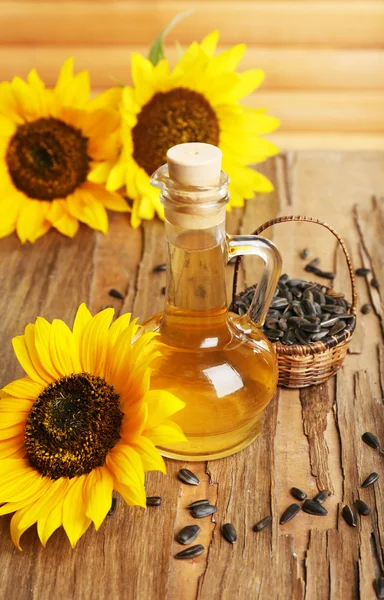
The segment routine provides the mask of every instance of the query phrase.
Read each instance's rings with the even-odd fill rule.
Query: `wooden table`
[[[360,317],[347,359],[337,376],[324,385],[305,390],[281,390],[269,407],[263,433],[250,447],[233,457],[206,463],[195,463],[192,467],[202,481],[198,488],[182,485],[175,476],[179,468],[186,465],[168,460],[168,477],[152,472],[147,478],[147,494],[163,496],[161,508],[127,508],[119,498],[116,515],[107,519],[97,534],[90,528],[73,552],[62,529],[54,534],[44,551],[33,528],[24,535],[22,554],[13,547],[9,534],[9,517],[0,518],[0,597],[9,600],[81,599],[190,600],[276,599],[339,600],[375,598],[371,583],[383,567],[384,537],[384,458],[360,441],[363,431],[373,431],[384,441],[383,402],[384,383],[383,314],[384,265],[383,261],[384,205],[379,199],[384,190],[384,153],[310,152],[282,155],[263,167],[276,184],[276,193],[247,203],[244,211],[233,211],[228,220],[229,232],[247,232],[279,213],[312,215],[330,223],[344,236],[355,266],[368,265],[382,284],[381,291],[371,287],[364,278],[358,278],[359,307],[367,301],[374,305],[373,313]],[[94,312],[112,302],[118,312],[131,311],[142,319],[162,309],[163,274],[152,275],[152,267],[163,260],[163,226],[160,222],[146,223],[141,230],[132,231],[124,215],[111,215],[108,237],[83,228],[72,242],[53,231],[34,245],[21,246],[15,236],[0,242],[2,340],[0,353],[1,385],[21,375],[12,351],[11,339],[39,314],[49,319],[59,317],[71,323],[79,302],[86,301]],[[271,233],[284,257],[284,272],[303,277],[303,261],[298,257],[300,249],[307,247],[322,258],[322,267],[337,269],[335,288],[350,293],[346,265],[332,235],[314,224],[277,225]],[[172,557],[180,548],[173,539],[176,531],[191,521],[186,506],[191,500],[206,497],[219,506],[215,521],[203,520],[200,540],[206,547],[205,553],[192,561],[177,561]],[[278,524],[280,514],[292,500],[289,491],[293,485],[305,489],[310,497],[323,488],[334,493],[326,503],[328,517],[313,517],[302,513],[284,527]],[[340,507],[360,496],[372,507],[372,516],[362,517],[356,528],[350,528],[340,516]],[[220,524],[230,520],[238,529],[238,542],[232,547],[220,535]],[[273,517],[273,526],[256,535],[251,526],[270,513]],[[361,491],[359,483],[372,471],[381,472],[381,478],[374,486]],[[242,269],[243,283],[253,284],[257,267],[249,260]],[[116,288],[124,293],[124,301],[110,299],[108,289]]]

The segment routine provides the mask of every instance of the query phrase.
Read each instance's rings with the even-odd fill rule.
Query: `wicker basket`
[[[336,231],[329,225],[314,218],[302,216],[283,216],[267,222],[254,231],[253,235],[259,235],[268,228],[277,224],[295,221],[316,223],[328,229],[337,239],[344,253],[349,270],[352,292],[351,314],[355,314],[355,319],[351,319],[345,329],[325,342],[320,341],[304,345],[298,344],[287,346],[280,343],[274,343],[278,356],[279,376],[279,385],[290,388],[301,388],[322,383],[335,374],[340,367],[346,355],[356,322],[356,305],[357,299],[354,274],[350,258],[344,242]],[[241,257],[238,257],[235,268],[233,286],[233,302],[236,295],[238,273]]]

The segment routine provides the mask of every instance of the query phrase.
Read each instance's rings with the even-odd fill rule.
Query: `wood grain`
[[[192,8],[196,10],[191,16],[179,24],[169,36],[169,41],[191,42],[191,31],[196,39],[200,39],[209,31],[220,29],[224,44],[241,42],[280,46],[284,45],[349,48],[383,48],[384,5],[376,1],[332,2],[273,1],[255,2],[222,0],[219,5],[210,2],[205,3],[183,0],[104,2],[75,1],[60,3],[60,11],[54,2],[23,2],[17,1],[1,3],[2,25],[1,35],[2,43],[34,43],[37,38],[40,44],[92,44],[96,40],[101,44],[122,44],[129,40],[130,44],[149,44],[175,15]]]
[[[147,494],[163,496],[162,507],[149,509],[127,508],[119,497],[117,513],[106,520],[98,533],[90,529],[73,552],[62,530],[55,533],[44,551],[39,544],[35,527],[22,536],[23,553],[16,551],[9,538],[9,517],[0,518],[0,596],[9,600],[88,599],[169,600],[215,599],[375,600],[372,582],[383,568],[384,544],[384,487],[383,458],[360,440],[361,434],[370,429],[384,441],[383,400],[384,374],[380,314],[376,311],[360,318],[364,332],[338,375],[323,387],[300,391],[280,390],[268,408],[265,426],[257,441],[241,453],[223,460],[192,464],[202,481],[198,489],[182,485],[176,478],[177,469],[188,464],[167,461],[168,477],[153,472],[147,476]],[[0,241],[0,307],[3,320],[3,333],[0,354],[0,385],[4,384],[21,374],[11,349],[11,339],[39,314],[51,319],[58,316],[71,323],[78,303],[86,300],[94,312],[107,304],[114,304],[118,313],[131,310],[142,319],[162,309],[164,274],[152,274],[152,267],[163,260],[163,225],[156,220],[133,232],[125,215],[110,215],[110,232],[107,237],[82,227],[72,242],[52,231],[33,245],[21,245],[14,236]],[[244,210],[235,210],[227,216],[230,233],[248,232],[277,214],[307,214],[330,222],[345,239],[355,265],[360,267],[362,247],[377,276],[382,279],[382,197],[384,186],[384,154],[307,151],[279,156],[261,167],[275,183],[275,193],[247,202]],[[283,253],[285,271],[298,277],[305,274],[299,252],[305,246],[321,257],[322,268],[336,268],[335,288],[349,293],[348,278],[342,258],[329,234],[313,225],[292,223],[268,232]],[[191,561],[174,561],[173,556],[179,548],[173,535],[191,520],[185,505],[198,497],[207,497],[219,507],[214,520],[203,520],[201,537],[206,553]],[[328,516],[321,518],[302,513],[282,527],[278,523],[281,513],[292,501],[289,491],[293,485],[303,488],[311,498],[319,488],[333,486],[334,494],[327,501]],[[350,528],[339,514],[343,505],[359,497],[371,505],[372,515],[359,518],[358,528]],[[232,547],[220,536],[220,525],[233,521],[238,531],[238,542]],[[259,267],[247,260],[242,266],[241,285],[254,283]],[[361,480],[374,469],[381,474],[374,488],[360,489]],[[273,518],[273,526],[254,534],[251,526],[269,513]],[[358,278],[359,307],[369,299],[370,289],[363,278]],[[112,299],[107,293],[112,286],[122,292],[124,300]],[[228,266],[228,280],[233,271]]]

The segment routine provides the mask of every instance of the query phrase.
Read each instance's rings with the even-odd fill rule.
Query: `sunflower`
[[[106,209],[125,212],[130,209],[125,200],[119,195],[106,189],[100,182],[100,173],[108,162],[115,159],[118,147],[120,119],[116,106],[122,92],[117,88],[109,90],[89,102],[90,87],[88,72],[73,75],[73,59],[68,59],[62,66],[55,89],[47,89],[34,69],[25,81],[16,76],[12,81],[0,83],[0,239],[16,231],[21,241],[33,242],[49,230],[52,226],[66,236],[73,237],[78,229],[80,221],[97,230],[107,233],[108,221]],[[95,175],[98,182],[92,181]]]
[[[78,310],[72,332],[61,319],[50,323],[39,317],[35,323],[27,326],[24,334],[13,339],[14,352],[28,376],[10,383],[1,391],[0,402],[0,514],[14,513],[10,523],[13,543],[20,549],[20,536],[36,522],[39,537],[44,547],[52,533],[62,525],[73,548],[92,522],[98,530],[111,506],[112,491],[116,490],[129,505],[146,506],[143,472],[153,470],[165,471],[164,462],[154,445],[171,441],[186,441],[182,431],[169,417],[185,405],[167,391],[149,391],[151,364],[158,354],[150,342],[155,334],[145,333],[135,339],[140,328],[126,313],[111,324],[113,309],[104,310],[93,317],[83,303]]]
[[[137,227],[142,219],[152,219],[156,213],[163,219],[163,209],[159,197],[159,192],[150,185],[150,175],[166,161],[166,152],[172,146],[181,143],[198,141],[218,145],[223,152],[223,168],[230,176],[231,206],[243,206],[245,199],[252,198],[255,192],[269,192],[274,188],[268,179],[246,165],[260,162],[279,152],[274,144],[259,136],[277,129],[279,122],[276,118],[266,115],[265,111],[245,107],[239,104],[240,100],[259,86],[263,79],[263,72],[259,69],[236,74],[235,69],[245,52],[245,44],[240,44],[214,57],[218,39],[218,32],[212,32],[199,45],[196,41],[190,45],[174,69],[170,71],[167,60],[162,59],[155,65],[138,53],[132,55],[132,76],[134,87],[128,86],[124,88],[121,101],[123,147],[120,155],[109,174],[106,186],[108,190],[116,190],[125,185],[129,197],[133,200],[132,225]]]

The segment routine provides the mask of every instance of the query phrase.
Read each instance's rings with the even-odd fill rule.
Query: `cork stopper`
[[[167,160],[170,179],[186,186],[197,186],[202,187],[207,186],[218,185],[220,181],[222,154],[221,150],[217,146],[203,143],[196,142],[181,144],[174,146],[167,151]]]

